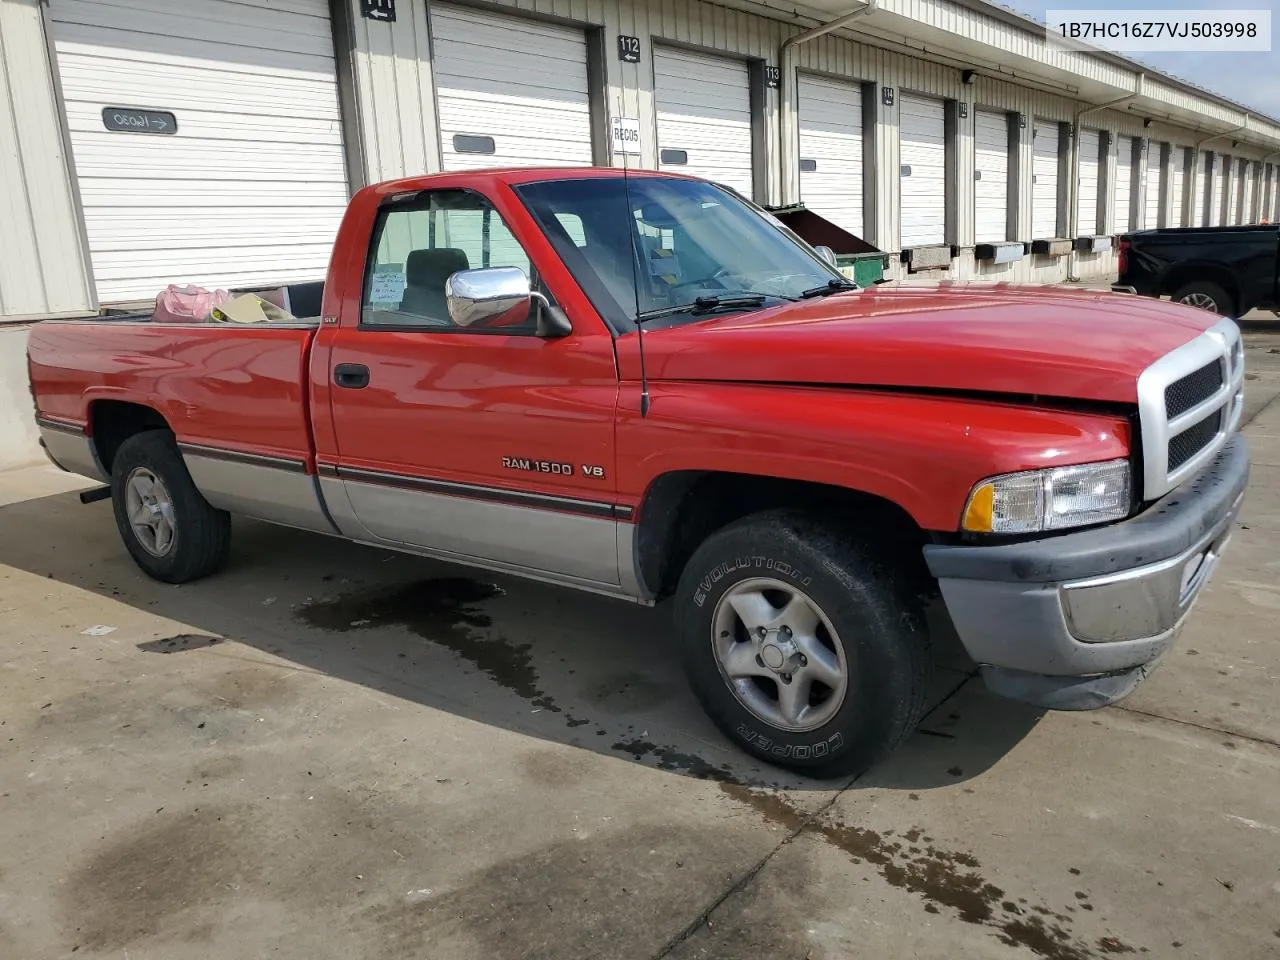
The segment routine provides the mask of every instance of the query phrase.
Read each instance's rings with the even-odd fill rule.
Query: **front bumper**
[[[1038,540],[998,546],[925,546],[925,559],[938,584],[961,641],[994,692],[1052,709],[1086,709],[1103,706],[1127,696],[1168,650],[1226,547],[1250,475],[1247,442],[1237,433],[1200,473],[1134,518],[1107,526]]]

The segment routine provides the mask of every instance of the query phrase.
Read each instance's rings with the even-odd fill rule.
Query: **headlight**
[[[1130,505],[1130,464],[1125,458],[1105,462],[1007,474],[985,480],[974,488],[965,507],[962,526],[965,531],[982,533],[1015,534],[1054,530],[1118,520],[1127,516]]]

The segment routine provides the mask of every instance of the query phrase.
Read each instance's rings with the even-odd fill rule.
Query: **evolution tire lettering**
[[[820,759],[834,754],[844,747],[843,734],[837,733],[825,740],[808,744],[778,744],[771,738],[753,730],[745,724],[740,724],[736,731],[745,742],[778,758],[797,760]]]
[[[728,574],[738,570],[764,570],[792,580],[802,587],[809,585],[813,577],[805,575],[788,563],[761,556],[748,556],[725,562],[712,569],[702,580],[694,592],[693,599],[696,606],[702,607],[711,588]]]
[[[573,464],[563,462],[513,457],[502,457],[502,466],[507,469],[565,476],[572,476],[574,472]]]

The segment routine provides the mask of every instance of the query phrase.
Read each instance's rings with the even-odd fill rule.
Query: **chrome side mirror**
[[[814,248],[815,251],[822,260],[834,268],[838,266],[836,254],[830,247],[823,245],[819,245]]]
[[[447,279],[445,287],[447,307],[450,318],[458,327],[468,328],[482,321],[509,315],[522,321],[536,299],[541,305],[537,334],[544,337],[564,336],[571,332],[571,326],[561,310],[552,306],[544,295],[531,289],[528,278],[521,269],[514,267],[491,267],[465,270],[454,273]]]

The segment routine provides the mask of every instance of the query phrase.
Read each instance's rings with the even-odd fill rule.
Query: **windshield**
[[[713,311],[758,309],[799,298],[803,293],[843,278],[770,217],[722,187],[700,181],[645,176],[626,179],[620,177],[533,182],[514,187],[584,291],[618,334],[634,330],[636,319],[665,318],[664,323],[685,323]]]

